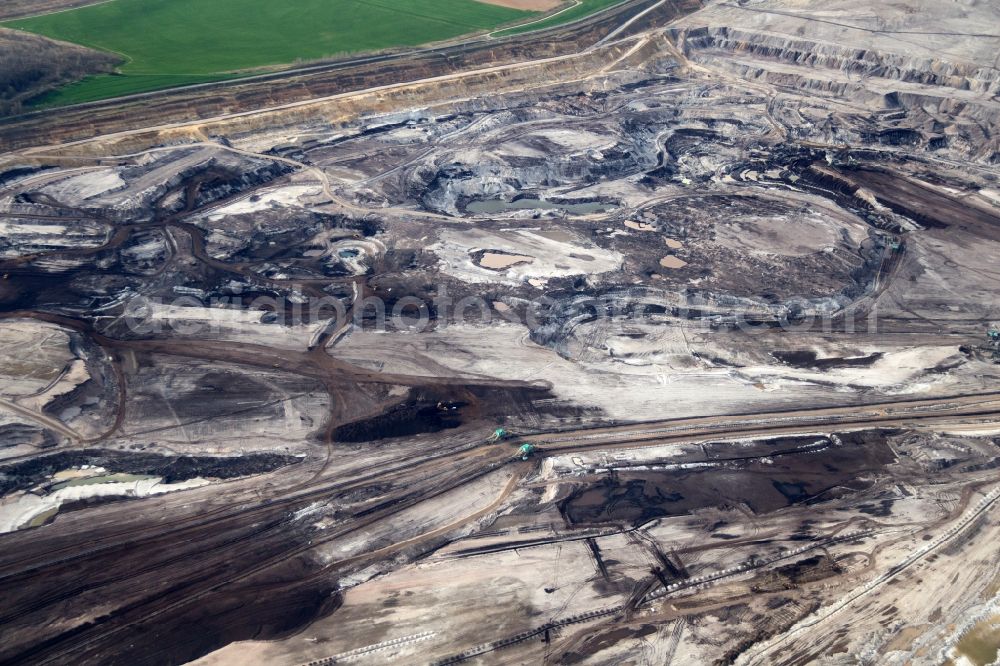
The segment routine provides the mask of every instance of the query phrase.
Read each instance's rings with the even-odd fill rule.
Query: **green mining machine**
[[[511,436],[509,432],[501,427],[497,427],[493,432],[487,439],[486,442],[489,444],[494,444],[509,438]]]
[[[537,447],[530,443],[522,443],[518,450],[518,455],[520,455],[522,460],[527,460],[534,454],[538,451]]]

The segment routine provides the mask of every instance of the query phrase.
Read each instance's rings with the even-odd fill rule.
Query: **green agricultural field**
[[[226,79],[245,74],[251,69],[323,58],[334,55],[416,45],[443,40],[532,18],[535,14],[470,0],[111,0],[103,4],[4,23],[2,25],[121,54],[126,60],[118,75],[94,76],[50,95],[40,102],[46,105],[69,104],[194,83]]]
[[[577,4],[541,20],[528,22],[522,25],[492,33],[494,37],[498,37],[548,28],[582,18],[588,15],[617,4],[621,4],[625,0],[577,0]]]

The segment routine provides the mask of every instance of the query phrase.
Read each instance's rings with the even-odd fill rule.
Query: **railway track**
[[[450,477],[439,480],[432,475],[413,491],[409,485],[403,486],[408,492],[406,498],[380,502],[374,509],[364,510],[357,514],[360,518],[324,536],[290,548],[286,548],[223,579],[200,575],[170,587],[165,594],[142,597],[97,621],[57,635],[43,643],[28,647],[13,656],[13,661],[20,663],[27,659],[35,663],[47,663],[78,655],[84,650],[137,624],[147,622],[179,608],[187,607],[224,588],[246,580],[300,555],[304,555],[319,546],[360,531],[403,510],[460,486],[501,466],[503,462],[483,469],[477,465],[467,469],[457,468],[449,460],[448,471]],[[49,605],[74,598],[81,590],[59,590],[48,598],[11,611],[11,616],[42,610]],[[348,558],[313,572],[308,579],[316,579],[327,575],[331,567],[360,562],[377,557],[385,548]],[[438,529],[427,534],[386,548],[393,549],[433,536]],[[119,577],[113,582],[120,583],[133,579],[133,575]],[[514,488],[511,482],[501,496],[501,500]],[[266,591],[266,587],[256,587],[257,594]],[[240,542],[233,542],[223,545],[238,546]],[[184,559],[194,557],[189,553]]]
[[[99,561],[116,553],[178,540],[198,538],[199,532],[234,530],[253,521],[272,521],[259,531],[205,546],[209,547],[81,586],[60,589],[24,605],[11,606],[0,619],[3,624],[22,614],[36,612],[90,590],[123,584],[168,567],[180,560],[213,558],[252,538],[262,538],[288,524],[282,516],[313,501],[377,484],[395,483],[403,492],[376,499],[374,508],[361,511],[345,525],[320,539],[288,548],[225,579],[192,580],[180,586],[185,592],[165,605],[159,600],[146,611],[140,610],[153,600],[138,601],[109,618],[113,626],[94,627],[86,636],[67,636],[68,645],[52,651],[42,645],[31,657],[44,663],[101,641],[137,622],[146,622],[222,588],[261,573],[282,562],[313,550],[318,546],[343,537],[515,461],[506,447],[477,447],[420,461],[410,461],[340,484],[323,484],[283,498],[236,510],[223,506],[207,515],[151,527],[143,534],[115,542],[116,534],[103,537],[109,543],[82,553],[72,553],[76,545],[61,547],[66,556],[17,570],[26,560],[6,566],[0,578],[6,585],[24,583],[64,567],[78,567],[85,561]],[[638,447],[736,437],[745,438],[814,432],[818,429],[864,428],[926,424],[940,424],[977,417],[1000,419],[1000,393],[946,399],[898,401],[877,406],[832,408],[768,415],[690,419],[556,433],[546,442],[544,455],[558,455],[577,451]],[[355,565],[375,557],[386,548],[360,554],[314,572],[310,577],[326,575],[339,566]],[[407,540],[413,543],[435,536],[439,529]],[[447,483],[438,478],[445,464],[451,469]],[[388,545],[394,551],[406,543]],[[542,435],[534,435],[534,441],[542,441]],[[419,480],[433,478],[431,485]]]
[[[986,417],[1000,415],[1000,391],[980,394],[913,400],[904,400],[861,405],[730,416],[686,418],[625,425],[525,435],[522,439],[543,446],[547,452],[583,451],[596,448],[628,448],[630,444],[647,445],[652,441],[662,439],[700,441],[704,438],[731,437],[756,437],[793,432],[806,434],[809,429],[835,429],[880,426],[900,426],[914,421],[932,422],[933,417],[980,416]]]
[[[133,528],[94,538],[91,543],[109,542],[122,537],[126,539],[80,552],[78,543],[46,550],[48,555],[73,554],[39,562],[36,557],[25,557],[13,562],[0,564],[0,583],[9,585],[23,577],[37,573],[46,568],[77,563],[85,559],[108,554],[111,550],[138,547],[147,541],[169,537],[176,539],[182,538],[188,531],[206,529],[231,520],[249,521],[262,519],[274,511],[287,512],[316,500],[382,483],[392,482],[419,471],[426,465],[433,465],[448,461],[461,460],[483,452],[479,450],[468,450],[464,452],[445,452],[416,463],[411,460],[405,460],[388,468],[339,483],[321,483],[312,488],[302,489],[285,497],[268,500],[256,506],[235,508],[230,504],[190,517],[160,523],[138,531]],[[240,504],[249,500],[241,499]]]
[[[599,449],[629,448],[702,441],[723,438],[757,438],[774,435],[805,434],[818,430],[904,426],[915,423],[926,425],[945,425],[951,420],[960,417],[964,423],[971,416],[1000,418],[1000,392],[987,394],[936,399],[899,401],[855,407],[826,408],[809,412],[780,412],[750,416],[727,416],[672,420],[622,426],[534,434],[523,439],[544,445],[543,455],[555,455]],[[199,529],[230,519],[254,519],[267,512],[295,507],[338,492],[343,492],[398,479],[414,471],[414,461],[406,460],[395,466],[342,483],[323,483],[254,507],[233,511],[231,506],[221,507],[196,517],[157,525],[148,529],[157,532],[150,538],[161,538],[163,529]],[[104,542],[122,536],[131,537],[124,542],[41,563],[29,557],[11,564],[0,564],[0,582],[50,566],[69,563],[120,546],[136,547],[141,541],[133,530],[98,538]],[[458,460],[495,452],[488,460],[505,460],[511,454],[505,449],[470,448],[459,452],[447,452],[418,461],[420,466]],[[71,552],[77,547],[73,544],[50,552]],[[905,415],[888,415],[889,410],[907,410]],[[31,567],[18,571],[18,566],[27,566]]]

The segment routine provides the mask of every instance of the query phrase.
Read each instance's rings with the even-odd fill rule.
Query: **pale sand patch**
[[[44,514],[54,515],[64,503],[76,502],[92,498],[105,497],[122,497],[139,498],[198,487],[210,483],[207,479],[197,478],[175,483],[162,483],[160,476],[131,481],[101,483],[65,487],[42,496],[32,493],[12,494],[0,500],[0,533],[7,533],[31,525],[33,520]]]
[[[54,481],[63,481],[92,476],[97,476],[106,474],[105,468],[101,467],[92,467],[88,469],[69,469],[58,471],[52,477]]]
[[[660,265],[665,268],[676,269],[683,268],[688,263],[673,255],[669,255],[660,260]]]
[[[645,231],[655,231],[656,227],[653,225],[642,222],[634,221],[630,220],[626,220],[624,223],[626,227],[636,230]]]
[[[539,230],[533,231],[533,233],[543,237],[563,243],[571,243],[577,240],[573,235],[561,229],[554,229],[550,230]]]
[[[502,270],[521,263],[532,263],[535,258],[524,255],[513,255],[490,253],[485,253],[480,262],[481,267],[497,270]]]
[[[683,243],[677,240],[670,238],[665,238],[665,243],[669,249],[679,249],[683,247]]]
[[[439,241],[427,247],[440,259],[440,268],[445,274],[475,283],[496,282],[517,285],[530,278],[544,279],[574,275],[593,275],[619,269],[624,259],[621,254],[601,248],[584,238],[573,235],[573,242],[559,242],[531,230],[513,229],[492,231],[471,228],[467,229],[444,229],[439,232]],[[489,255],[500,255],[492,261]]]
[[[44,407],[61,395],[69,393],[91,378],[85,362],[81,359],[76,359],[71,362],[67,371],[60,377],[58,381],[51,385],[44,391],[35,395],[27,396],[18,402],[26,408],[36,411],[42,411]]]
[[[516,9],[530,11],[548,11],[557,7],[564,3],[564,0],[477,0],[480,2]]]

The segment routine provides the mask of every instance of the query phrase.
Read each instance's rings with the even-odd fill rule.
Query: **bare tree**
[[[0,116],[7,116],[19,113],[27,103],[54,89],[93,74],[111,72],[122,61],[117,55],[56,41],[32,34],[0,28]]]

